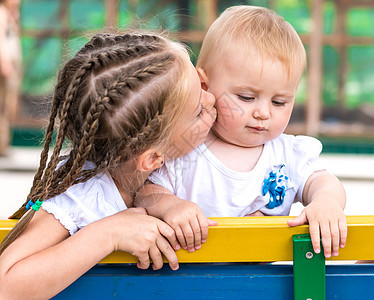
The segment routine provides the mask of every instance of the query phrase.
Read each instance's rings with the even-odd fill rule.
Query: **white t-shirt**
[[[74,185],[63,193],[53,198],[43,201],[42,208],[49,213],[53,214],[68,231],[72,236],[76,231],[93,222],[121,211],[127,209],[126,205],[117,188],[111,176],[106,173],[101,173],[85,182]]]
[[[261,156],[253,170],[246,172],[236,172],[223,165],[210,151],[203,143],[190,153],[180,158],[166,162],[164,166],[151,174],[149,180],[156,184],[163,186],[182,199],[189,200],[199,205],[206,217],[240,217],[260,210],[267,215],[288,215],[292,204],[297,201],[301,201],[303,188],[309,176],[316,170],[321,170],[317,163],[322,147],[321,143],[315,138],[304,136],[283,135],[265,144]],[[263,184],[269,178],[272,171],[277,175],[274,187],[280,182],[278,189],[282,186],[284,190],[284,196],[279,203],[272,208],[266,207],[271,197],[270,190],[263,195]]]

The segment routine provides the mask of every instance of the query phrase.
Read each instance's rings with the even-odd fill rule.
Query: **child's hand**
[[[262,217],[266,215],[259,210],[258,210],[254,212],[253,213],[244,215],[244,217]]]
[[[320,237],[322,237],[322,243],[324,250],[324,254],[326,258],[331,257],[331,248],[333,256],[338,256],[339,252],[339,247],[343,248],[345,246],[347,235],[347,227],[346,218],[340,205],[334,200],[329,200],[324,198],[322,199],[315,199],[308,205],[305,208],[300,215],[287,222],[289,226],[296,226],[309,223],[309,230],[315,254],[316,253],[320,253]]]
[[[163,264],[162,254],[164,254],[168,261],[171,269],[176,270],[179,268],[177,257],[173,249],[178,250],[180,247],[178,243],[173,229],[168,225],[162,221],[154,217],[148,216],[144,208],[131,208],[111,216],[111,226],[115,226],[112,239],[114,246],[114,250],[126,251],[139,258],[138,268],[147,269],[150,264],[150,260],[152,260],[154,270],[162,268]]]
[[[209,226],[216,226],[217,222],[209,219],[205,217],[199,206],[192,202],[175,197],[174,197],[173,201],[163,215],[163,220],[173,228],[176,234],[178,240],[183,248],[188,249],[191,253],[197,249],[201,248],[201,243],[205,243],[207,239]]]

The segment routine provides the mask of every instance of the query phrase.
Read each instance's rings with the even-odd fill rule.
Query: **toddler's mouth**
[[[267,129],[265,127],[257,126],[252,126],[254,127],[250,126],[249,127],[250,129],[261,132],[261,131],[265,131]]]

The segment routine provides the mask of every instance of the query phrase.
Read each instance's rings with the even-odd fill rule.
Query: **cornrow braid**
[[[56,167],[58,162],[58,157],[61,150],[65,135],[66,115],[73,97],[75,89],[78,87],[81,77],[85,74],[82,71],[76,79],[70,86],[70,92],[63,106],[62,111],[66,113],[61,117],[60,128],[57,137],[56,144],[52,156],[48,165],[46,169],[45,166],[48,159],[49,146],[52,138],[54,123],[57,113],[58,106],[57,103],[58,103],[56,98],[54,98],[52,111],[49,124],[46,133],[45,143],[44,148],[41,155],[40,166],[37,173],[34,177],[33,185],[27,199],[33,199],[39,195],[40,195],[42,190],[45,189],[45,183],[41,178],[47,178],[47,184],[48,188],[52,179],[52,173]],[[26,205],[29,200],[24,201],[26,202],[9,218],[20,218],[26,211]],[[45,199],[42,199],[38,198],[42,201]]]
[[[53,166],[56,167],[57,163],[57,159],[61,149],[64,138],[64,134],[60,134],[65,128],[65,123],[61,121],[60,130],[57,138],[57,142],[52,156],[47,168],[45,168],[48,158],[48,153],[53,134],[53,130],[57,113],[59,109],[61,102],[55,94],[53,101],[50,119],[49,124],[47,128],[44,146],[41,156],[40,165],[36,174],[33,181],[33,185],[27,198],[28,199],[32,199],[36,197],[44,187],[43,188],[44,182],[42,181],[42,177],[50,176],[50,172],[47,170],[51,170]],[[74,88],[76,89],[82,76],[83,76],[85,72],[81,72],[77,77],[75,82],[75,86],[72,87],[71,91],[63,105],[63,111],[67,111],[70,105],[71,101],[73,97]],[[15,218],[19,219],[25,213],[28,200],[24,201],[26,202],[9,218]],[[84,71],[89,68],[86,65],[83,70]],[[62,117],[61,120],[65,120]],[[63,138],[60,136],[63,135]]]
[[[93,103],[90,110],[87,115],[85,121],[83,125],[83,137],[77,151],[77,154],[74,158],[73,163],[69,171],[63,180],[60,185],[67,188],[72,185],[79,176],[91,148],[98,125],[98,120],[101,113],[104,109],[106,104],[110,99],[106,96],[102,97],[98,103]],[[45,199],[46,196],[49,196],[49,185],[45,191],[39,199]]]
[[[58,185],[62,187],[58,189],[59,193],[63,192],[68,188],[62,188],[65,186],[68,187],[72,183],[76,184],[75,178],[82,177],[79,173],[82,168],[85,161],[90,150],[93,138],[91,138],[91,142],[87,145],[86,141],[88,137],[94,137],[93,136],[93,131],[89,132],[84,129],[83,132],[83,136],[78,139],[83,142],[80,145],[77,151],[72,151],[72,154],[78,153],[73,163],[62,182]],[[126,79],[122,81],[113,83],[110,87],[111,90],[116,89],[117,85],[120,86],[126,84],[133,87],[135,85],[134,81],[140,80],[144,79],[147,75],[154,74],[164,63],[160,63],[155,65],[147,66],[144,69],[135,71],[131,76],[126,77]],[[44,194],[39,189],[34,197],[34,198],[45,199],[51,196],[50,189],[53,186],[55,190],[57,187],[57,183],[52,179],[57,176],[49,176],[48,180],[44,186]],[[130,143],[128,143],[127,147],[137,144],[146,135],[141,131],[145,129],[142,128],[139,136],[132,138]],[[82,67],[83,70],[87,70],[92,67],[93,71],[97,65],[96,63],[90,62]],[[86,176],[78,181],[80,182],[85,181],[89,179],[88,173],[96,176],[97,172],[90,171],[92,172],[86,172]],[[91,114],[90,112],[87,116],[88,121],[83,126],[85,129],[91,122],[90,118]],[[102,105],[106,105],[110,99],[107,97],[108,89],[103,97],[108,101],[104,101]],[[119,51],[107,51],[112,54],[105,57],[109,57],[115,53],[122,53]],[[49,170],[54,170],[57,164],[51,166]],[[152,50],[152,47],[148,47],[143,49]],[[56,145],[55,150],[61,150]],[[127,48],[126,54],[131,53]],[[137,149],[132,146],[133,151]],[[85,153],[80,154],[84,149]],[[60,130],[64,127],[61,125]],[[96,114],[97,118],[100,114]],[[60,118],[64,119],[64,115]],[[137,53],[133,52],[132,53],[134,55]],[[52,156],[51,161],[54,161]],[[58,146],[62,145],[60,142]],[[93,109],[97,109],[94,106]],[[88,148],[84,147],[88,146]]]
[[[93,49],[106,48],[116,45],[129,46],[142,43],[148,45],[155,43],[164,43],[164,41],[161,37],[153,35],[145,34],[140,35],[138,34],[129,34],[113,36],[109,34],[98,34],[92,38],[77,54],[84,54],[93,50]]]
[[[53,101],[53,105],[51,111],[51,115],[49,120],[49,124],[46,130],[46,133],[44,145],[43,149],[41,153],[40,165],[35,175],[33,180],[32,187],[37,186],[38,186],[44,171],[48,158],[48,153],[50,144],[52,140],[54,124],[54,121],[56,117],[58,108],[58,104],[57,101]],[[26,199],[30,199],[33,191],[33,188],[31,188],[29,193]],[[20,211],[23,211],[26,207],[26,203],[24,203],[20,209]],[[17,213],[15,213],[11,218],[15,216],[15,214],[17,218]]]
[[[76,74],[76,76],[69,86],[68,89],[67,97],[65,101],[62,106],[60,118],[60,125],[59,130],[57,135],[56,144],[49,163],[45,171],[44,178],[46,178],[46,182],[40,181],[38,185],[35,188],[35,194],[31,194],[31,198],[38,197],[42,202],[45,198],[42,197],[46,195],[46,193],[41,193],[42,190],[46,191],[50,187],[53,177],[53,173],[57,166],[58,160],[61,150],[66,134],[67,119],[67,115],[75,94],[75,92],[78,88],[81,81],[83,77],[86,73],[93,65],[92,63],[88,63],[83,66],[81,70]]]
[[[162,143],[170,136],[169,132],[187,98],[183,69],[187,68],[188,58],[186,50],[181,46],[158,35],[144,34],[128,34],[122,35],[100,34],[93,37],[60,71],[54,94],[50,118],[45,137],[45,144],[41,154],[40,165],[33,181],[33,185],[24,204],[11,218],[22,218],[5,238],[0,246],[0,253],[21,234],[35,213],[34,208],[26,212],[26,204],[41,202],[65,192],[72,185],[86,181],[99,174],[119,165],[150,147]],[[50,159],[48,155],[57,117],[59,124],[55,145]],[[71,148],[67,156],[63,157],[61,151],[66,139],[69,143]],[[175,99],[180,100],[180,105],[170,104]],[[91,162],[90,167],[86,166],[87,161]]]

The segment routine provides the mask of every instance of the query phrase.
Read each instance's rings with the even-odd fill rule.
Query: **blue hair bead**
[[[30,199],[28,203],[26,205],[26,211],[30,209],[34,204],[34,202]]]

